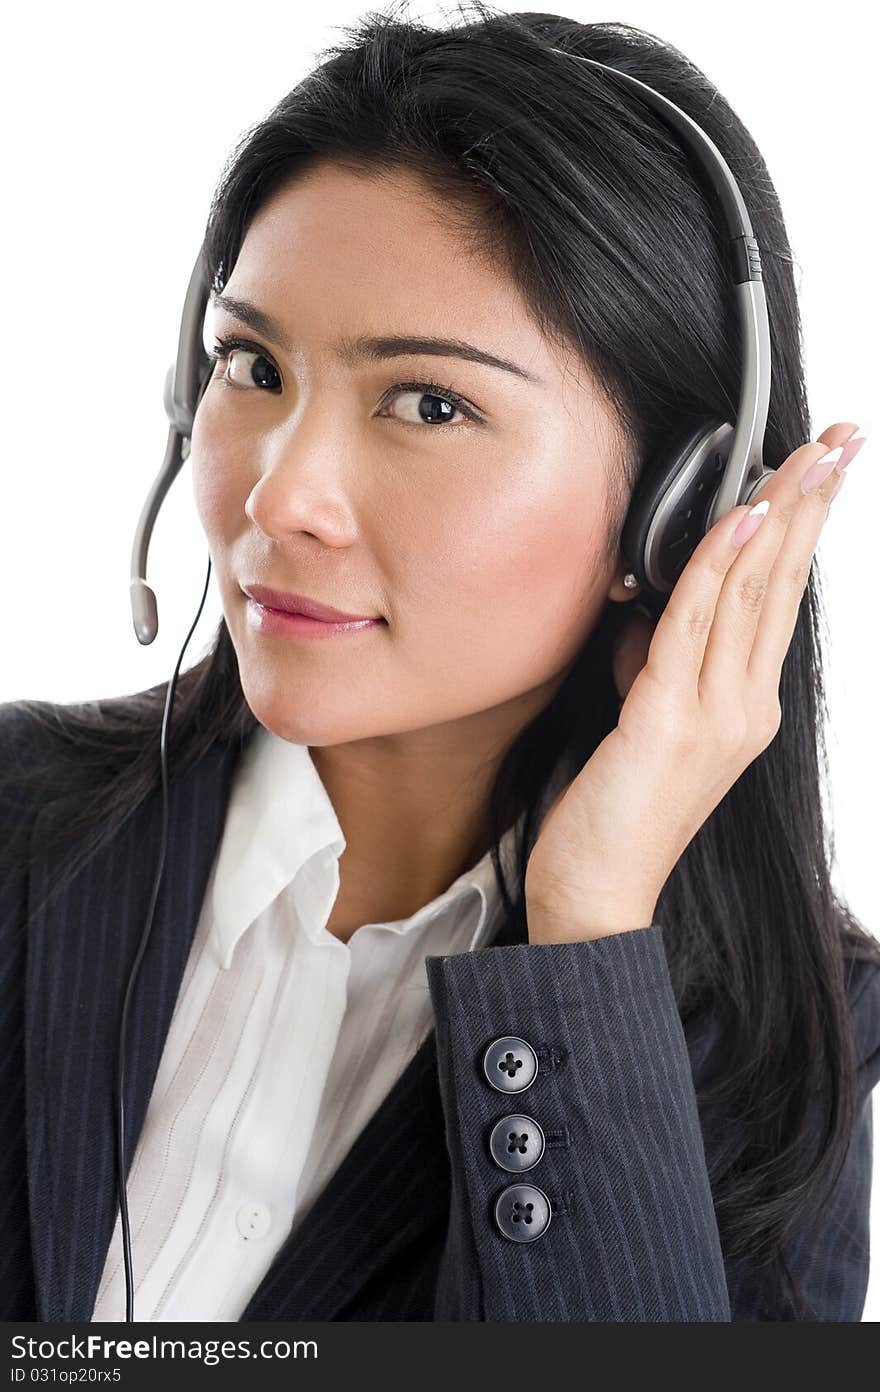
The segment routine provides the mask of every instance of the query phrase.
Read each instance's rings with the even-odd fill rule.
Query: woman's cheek
[[[437,512],[435,526],[425,535],[415,519],[403,537],[403,552],[411,558],[404,575],[392,549],[385,558],[398,621],[391,636],[397,640],[396,657],[415,676],[425,670],[439,691],[472,693],[477,676],[485,705],[496,704],[549,679],[571,660],[593,625],[604,600],[607,578],[596,574],[595,560],[603,544],[596,500],[586,498],[582,482],[564,498],[557,487],[537,489],[533,469],[531,480],[517,491],[515,483],[473,510],[462,503]]]
[[[235,528],[244,517],[244,505],[247,495],[242,493],[243,485],[242,477],[230,458],[228,439],[222,449],[214,442],[209,428],[199,424],[198,412],[193,432],[190,457],[193,497],[202,528],[209,540],[221,540],[234,534]]]
[[[597,600],[605,578],[595,572],[603,546],[600,500],[593,496],[597,485],[579,480],[545,479],[546,488],[533,468],[531,479],[505,489],[480,515],[438,537],[440,557],[454,558],[456,621],[468,616],[476,628],[503,644],[517,638],[550,657],[579,644],[590,625],[589,605],[595,589]]]

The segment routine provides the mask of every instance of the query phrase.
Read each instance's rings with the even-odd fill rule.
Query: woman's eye
[[[429,383],[405,383],[395,386],[385,404],[398,398],[404,401],[409,397],[409,403],[405,404],[400,414],[395,413],[391,418],[406,424],[433,426],[441,426],[455,423],[456,414],[474,422],[479,418],[465,406],[461,398],[452,389]]]
[[[222,341],[214,346],[211,356],[220,362],[227,362],[226,371],[219,376],[232,385],[245,390],[252,386],[265,390],[276,390],[280,385],[280,378],[277,370],[268,358],[258,349],[239,343]],[[243,355],[245,359],[254,359],[250,362],[236,363],[236,355]]]

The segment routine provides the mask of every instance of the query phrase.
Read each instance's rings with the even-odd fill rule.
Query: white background
[[[317,63],[321,49],[372,6],[324,0],[319,23],[307,7],[267,0],[250,7],[237,0],[154,0],[142,7],[56,2],[13,8],[5,19],[3,280],[2,367],[5,460],[0,558],[3,634],[0,701],[36,697],[66,703],[140,690],[169,678],[202,592],[208,554],[196,515],[186,463],[168,497],[153,536],[147,576],[158,597],[161,632],[152,646],[141,647],[132,630],[128,592],[131,540],[144,498],[164,455],[167,429],[162,400],[165,372],[176,350],[182,304],[216,180],[234,142]],[[841,0],[832,9],[746,0],[734,8],[656,0],[619,9],[605,3],[547,6],[585,22],[618,19],[648,29],[682,49],[717,85],[754,136],[780,195],[795,256],[814,431],[843,418],[870,428],[876,416],[876,229],[869,212],[878,205],[874,55],[878,40],[876,6]],[[871,573],[880,500],[876,442],[872,436],[853,465],[819,543],[833,656],[830,668],[832,797],[839,890],[875,934],[880,924],[880,893],[876,871],[878,746],[875,582]],[[184,662],[187,668],[202,656],[221,612],[213,575],[208,601]],[[876,1322],[880,1310],[880,1271],[874,1271],[863,1318]],[[443,24],[455,11],[415,3],[411,15]],[[876,1245],[880,1203],[871,1212]]]

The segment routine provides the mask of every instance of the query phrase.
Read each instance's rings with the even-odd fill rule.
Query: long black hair
[[[320,158],[375,172],[405,170],[422,176],[474,247],[501,258],[545,335],[575,348],[616,411],[627,452],[614,463],[607,546],[615,555],[632,487],[666,438],[690,419],[734,419],[739,387],[739,329],[728,283],[720,218],[679,139],[619,85],[548,50],[556,46],[626,70],[658,89],[697,120],[723,153],[741,187],[762,253],[774,366],[764,457],[773,468],[810,436],[792,256],[775,190],[759,151],[733,110],[697,67],[659,38],[623,23],[588,23],[544,13],[503,14],[478,1],[459,5],[458,23],[441,29],[409,21],[396,4],[385,14],[370,12],[322,55],[322,62],[243,137],[224,168],[210,207],[204,239],[215,290],[227,283],[251,219],[272,195]],[[724,1024],[722,1064],[696,1094],[702,1120],[720,1117],[722,1139],[707,1158],[724,1257],[746,1258],[768,1274],[766,1315],[771,1318],[812,1318],[785,1260],[784,1243],[801,1213],[834,1185],[844,1160],[853,1119],[855,1062],[846,991],[849,958],[880,956],[874,938],[834,894],[829,873],[834,844],[823,819],[820,775],[827,774],[820,587],[815,559],[780,678],[781,727],[770,745],[748,766],[687,847],[661,892],[656,911],[683,1022],[708,1009]],[[159,782],[159,736],[167,683],[123,697],[68,705],[23,701],[40,739],[2,775],[64,805],[67,815],[58,819],[59,890]],[[486,804],[486,832],[505,909],[524,923],[524,876],[546,790],[559,771],[572,779],[615,723],[621,705],[612,678],[612,646],[628,606],[609,603],[552,699],[507,748]],[[245,702],[229,630],[222,619],[208,652],[179,678],[169,737],[170,768],[181,774],[217,742],[243,744],[258,723]],[[514,884],[507,886],[496,843],[521,812]],[[732,1114],[748,1121],[748,1133],[722,1124]],[[809,1125],[815,1097],[823,1108],[818,1129]]]

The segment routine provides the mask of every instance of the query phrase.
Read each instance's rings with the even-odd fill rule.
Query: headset
[[[735,424],[708,417],[666,441],[651,469],[644,471],[633,492],[621,537],[621,550],[642,590],[639,601],[653,618],[659,617],[678,577],[701,538],[730,510],[751,500],[776,470],[764,467],[762,457],[771,381],[770,335],[759,248],[740,189],[717,146],[692,118],[651,86],[618,69],[553,46],[550,51],[585,64],[618,80],[643,100],[683,139],[719,201],[728,238],[728,267],[736,297],[741,333],[740,393]],[[130,598],[135,635],[142,645],[153,643],[158,631],[157,602],[146,578],[148,548],[160,506],[189,453],[196,410],[210,378],[214,360],[203,347],[203,327],[211,290],[204,243],[192,270],[183,308],[176,359],[167,371],[163,399],[169,426],[165,457],[144,504],[136,528],[131,558]],[[210,554],[202,597],[168,685],[160,742],[163,807],[160,850],[147,920],[130,975],[121,1013],[116,1081],[116,1165],[126,1281],[126,1321],[134,1321],[134,1294],[124,1155],[124,1058],[128,1007],[151,928],[164,866],[168,824],[167,732],[181,661],[203,609],[211,573]]]

